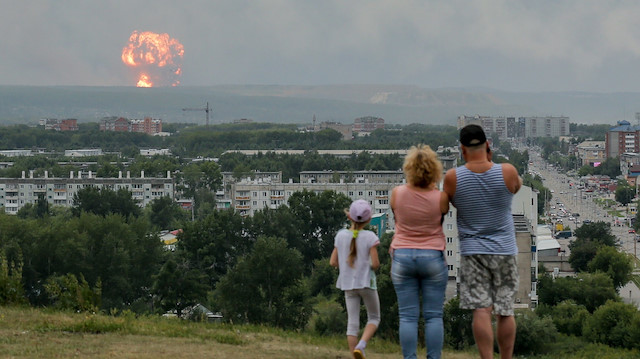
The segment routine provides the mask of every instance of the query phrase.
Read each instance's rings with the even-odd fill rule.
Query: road
[[[640,245],[637,241],[635,233],[629,233],[630,227],[628,221],[620,220],[608,214],[607,209],[598,204],[594,199],[615,199],[613,194],[587,192],[578,188],[578,179],[568,176],[564,173],[559,173],[555,168],[548,166],[536,152],[529,150],[532,162],[529,167],[530,171],[538,173],[543,180],[543,185],[553,191],[553,196],[549,206],[549,213],[560,213],[563,207],[568,215],[562,218],[564,225],[570,227],[572,231],[582,225],[584,220],[597,221],[603,221],[611,224],[611,233],[617,238],[618,248],[625,252],[634,255],[637,259]],[[640,290],[632,281],[618,291],[624,302],[635,304],[640,310]],[[570,255],[568,245],[573,238],[568,239],[558,239],[562,250],[565,250],[565,255]],[[634,262],[634,274],[640,274],[640,268],[636,268],[638,262]],[[580,216],[571,216],[575,220],[569,221],[570,215],[576,213]]]

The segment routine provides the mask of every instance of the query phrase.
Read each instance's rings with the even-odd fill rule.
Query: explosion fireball
[[[181,64],[184,53],[183,45],[177,40],[172,38],[166,33],[159,34],[147,31],[143,32],[133,31],[129,39],[129,44],[122,49],[122,61],[128,66],[136,70],[137,74],[137,87],[172,86],[176,86],[180,83],[179,78],[181,74]]]

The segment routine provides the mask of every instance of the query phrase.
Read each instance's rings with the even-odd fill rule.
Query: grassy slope
[[[0,358],[134,358],[146,359],[179,358],[194,359],[198,358],[235,359],[253,358],[272,359],[306,358],[311,359],[349,359],[345,338],[341,336],[323,337],[259,326],[240,326],[217,324],[196,323],[158,317],[137,317],[126,313],[115,316],[94,315],[83,313],[66,313],[30,308],[0,307]],[[559,336],[558,341],[552,344],[552,353],[538,356],[518,356],[513,358],[528,359],[573,359],[582,358],[605,359],[630,359],[640,357],[640,352],[609,348],[603,345],[585,343],[579,339]],[[396,359],[401,357],[399,345],[374,338],[368,348],[367,357],[378,359]],[[442,358],[447,359],[469,359],[478,357],[474,349],[466,352],[444,351]],[[417,357],[425,357],[423,349]]]
[[[265,327],[194,323],[156,317],[135,318],[132,314],[114,317],[81,313],[64,313],[27,308],[0,307],[0,358],[155,358],[202,358],[206,357],[239,359],[246,358],[284,359],[291,358],[346,359],[350,357],[346,347],[346,340],[343,336],[322,337],[279,330]],[[373,339],[368,352],[368,357],[388,359],[401,357],[398,345]],[[473,352],[446,352],[442,357],[450,359],[467,359],[474,358]]]

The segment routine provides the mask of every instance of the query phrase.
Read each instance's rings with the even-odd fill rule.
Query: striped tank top
[[[478,254],[517,255],[517,250],[515,231],[511,210],[513,194],[507,189],[503,176],[501,164],[494,164],[488,171],[481,173],[474,173],[464,166],[456,167],[456,191],[451,201],[457,210],[457,223],[460,248],[460,254],[464,256]]]

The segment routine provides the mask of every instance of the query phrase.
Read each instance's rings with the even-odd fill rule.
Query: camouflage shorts
[[[469,256],[461,256],[460,269],[460,307],[466,309],[486,308],[493,306],[493,314],[508,316],[514,315],[513,305],[519,282],[516,256],[500,255],[471,255]]]

